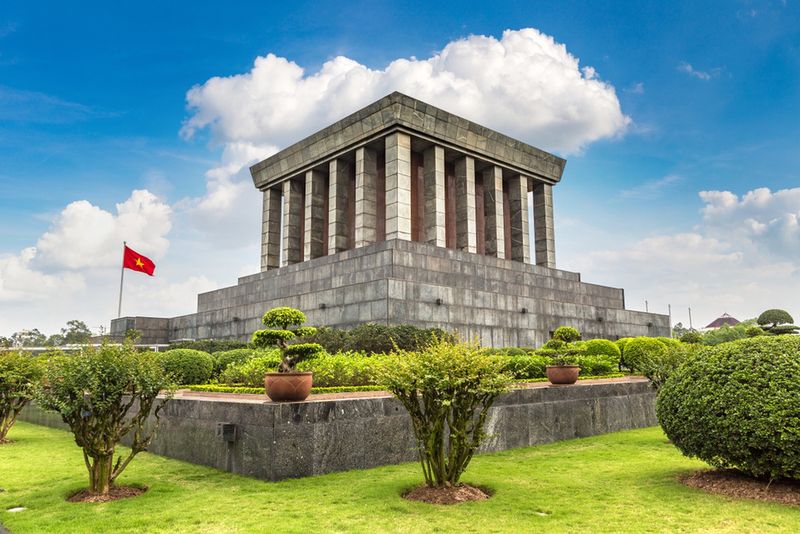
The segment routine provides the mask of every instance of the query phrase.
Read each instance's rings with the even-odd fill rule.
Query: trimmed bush
[[[605,339],[594,339],[585,342],[585,353],[590,356],[595,356],[602,355],[611,357],[615,359],[617,363],[620,361],[621,356],[621,352],[618,346],[612,341]]]
[[[298,370],[314,372],[313,385],[319,387],[358,386],[365,385],[377,385],[381,366],[385,364],[387,357],[377,356],[366,356],[356,353],[342,353],[334,355],[323,354],[314,359],[303,362],[298,366]]]
[[[665,352],[667,347],[663,342],[656,338],[640,337],[628,341],[624,349],[622,362],[633,372],[641,372],[643,363],[648,360],[663,358]]]
[[[613,356],[599,355],[595,356],[585,355],[572,357],[568,361],[581,368],[581,374],[589,376],[599,376],[616,373],[618,369],[619,359]]]
[[[753,476],[773,479],[781,477],[800,479],[800,360],[800,338],[787,336],[759,336],[706,349],[688,359],[664,384],[657,397],[657,414],[662,427],[669,438],[685,455],[698,458],[718,468],[734,468]]]
[[[34,387],[40,380],[42,373],[41,361],[25,354],[14,352],[0,352],[0,444],[5,443],[7,434],[16,421],[19,414],[23,408],[30,400]]]
[[[793,317],[786,311],[779,309],[769,309],[760,314],[756,321],[759,326],[766,330],[770,330],[776,326],[784,324],[792,324],[794,321]]]
[[[645,357],[638,362],[639,371],[650,380],[652,385],[655,389],[659,389],[666,381],[689,356],[703,349],[703,346],[692,344],[680,344],[665,347],[665,351],[651,351],[647,353]]]
[[[624,357],[625,357],[624,353],[627,343],[636,338],[630,337],[624,337],[626,338],[621,338],[615,341],[615,343],[618,347],[620,350],[621,354],[621,358],[624,362]]]
[[[165,373],[171,377],[178,385],[191,384],[202,384],[208,382],[213,374],[214,366],[214,361],[210,354],[202,351],[190,349],[172,349],[162,353],[158,353],[158,358]]]
[[[253,344],[258,348],[276,347],[280,349],[282,356],[282,360],[276,371],[283,373],[295,372],[297,364],[305,359],[312,358],[325,350],[317,343],[298,343],[294,345],[289,345],[289,341],[312,336],[318,331],[315,327],[302,326],[306,321],[306,315],[299,310],[288,307],[277,307],[266,312],[262,318],[262,323],[269,329],[254,332],[252,339]]]
[[[566,326],[559,326],[554,332],[551,339],[562,341],[566,343],[570,343],[578,341],[581,339],[581,335],[579,331],[575,328]]]
[[[487,436],[484,426],[488,412],[497,396],[508,390],[513,378],[503,370],[505,363],[503,359],[488,355],[475,343],[453,343],[438,341],[421,352],[402,352],[388,365],[384,366],[381,380],[409,412],[425,481],[428,486],[452,486],[457,484],[479,446]]]
[[[766,333],[763,329],[758,326],[752,325],[754,326],[750,326],[745,330],[745,334],[749,337],[755,337],[763,335],[767,334]]]
[[[654,338],[662,342],[665,346],[670,347],[676,347],[680,345],[680,340],[674,338],[668,337],[658,337]]]
[[[703,335],[696,331],[689,331],[680,336],[680,342],[688,344],[699,344],[703,341]]]
[[[206,339],[204,340],[190,341],[171,343],[169,349],[190,349],[202,351],[211,354],[218,352],[232,350],[242,348],[248,348],[248,343],[239,341],[229,340],[222,340]]]
[[[399,350],[412,351],[418,351],[438,339],[454,341],[454,336],[438,328],[422,328],[410,325],[391,326],[368,323],[349,329],[320,328],[314,336],[310,336],[307,340],[321,345],[328,353],[349,352],[356,352],[370,354],[387,354],[393,352],[396,346]]]
[[[242,363],[258,355],[260,352],[253,349],[242,348],[226,351],[222,351],[211,354],[214,361],[214,376],[219,376],[229,365]]]
[[[505,370],[513,375],[517,379],[535,379],[544,378],[546,366],[552,364],[551,358],[545,356],[529,355],[524,356],[517,356],[508,358]]]
[[[270,372],[275,372],[280,364],[282,359],[280,350],[269,350],[267,351],[258,351],[259,355],[242,362],[229,365],[221,374],[219,378],[220,382],[226,384],[241,384],[251,387],[259,387],[263,389],[264,385],[265,375]]]

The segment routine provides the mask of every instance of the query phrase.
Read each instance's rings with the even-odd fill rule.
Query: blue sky
[[[203,202],[217,187],[208,173],[226,161],[225,148],[242,139],[211,124],[180,135],[186,121],[213,106],[208,97],[187,108],[187,92],[212,78],[247,75],[257,57],[272,54],[295,63],[311,76],[338,55],[379,72],[399,58],[431,58],[451,43],[473,36],[502,37],[504,30],[532,28],[551,38],[610,88],[629,124],[608,135],[584,134],[577,150],[561,142],[551,146],[541,131],[527,130],[525,113],[516,124],[487,125],[531,134],[528,140],[568,157],[564,178],[555,191],[558,266],[583,272],[585,280],[625,287],[630,308],[643,309],[645,299],[659,312],[672,303],[677,319],[686,322],[685,308],[693,306],[697,322],[708,322],[723,311],[745,318],[777,305],[800,315],[800,274],[792,265],[800,255],[800,232],[795,232],[800,199],[800,2],[789,0],[755,2],[617,2],[612,7],[595,2],[492,2],[409,3],[269,2],[137,2],[134,6],[82,1],[78,6],[54,2],[4,2],[0,12],[0,316],[0,335],[28,326],[53,331],[75,315],[95,326],[109,321],[115,308],[115,253],[97,253],[97,245],[125,235],[158,233],[157,241],[140,240],[143,250],[157,259],[159,281],[132,279],[127,314],[191,313],[196,291],[233,284],[237,276],[257,269],[258,212],[204,215]],[[118,205],[143,188],[154,195],[143,213],[160,221],[158,228],[118,226],[112,236],[97,236],[68,225],[65,206],[83,200],[71,213],[80,221],[104,211],[116,217]],[[246,170],[236,169],[220,178],[246,200],[229,211],[248,212],[259,202],[255,190],[245,190]],[[280,148],[283,137],[265,132],[254,145]],[[82,262],[56,250],[59,246],[99,257]],[[356,109],[318,109],[324,116],[342,116]],[[320,118],[296,126],[296,136],[319,123]],[[214,108],[225,122],[235,110]],[[770,189],[748,199],[743,195],[760,188]],[[721,192],[701,198],[700,191]]]

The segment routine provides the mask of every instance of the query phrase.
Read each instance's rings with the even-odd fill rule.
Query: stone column
[[[342,159],[336,159],[330,162],[329,178],[328,225],[328,241],[327,246],[328,254],[334,254],[348,249],[350,245],[348,241],[348,223],[347,212],[349,171],[349,163]]]
[[[290,179],[282,182],[284,206],[283,212],[284,216],[283,231],[283,253],[282,262],[283,266],[294,264],[303,261],[302,237],[301,232],[303,224],[303,186],[299,180],[294,180]]]
[[[377,208],[376,201],[377,195],[376,184],[378,172],[377,167],[377,155],[375,151],[366,147],[356,148],[355,159],[355,178],[356,182],[355,195],[355,247],[361,247],[377,241]]]
[[[509,198],[511,226],[510,230],[511,234],[511,244],[510,259],[526,263],[530,263],[529,242],[528,213],[528,178],[520,175],[514,175],[508,181],[508,194]]]
[[[484,211],[485,217],[485,254],[502,259],[506,258],[505,249],[504,215],[503,208],[503,169],[495,165],[483,170]]]
[[[387,136],[385,140],[386,214],[386,240],[396,239],[411,240],[411,183],[410,154],[411,140],[409,135],[401,132],[396,132]]]
[[[477,247],[477,240],[475,210],[475,179],[474,158],[465,156],[455,161],[455,175],[456,229],[456,247],[461,250],[472,253],[476,253]]]
[[[552,185],[540,182],[534,182],[533,189],[534,246],[536,264],[552,268],[555,268],[555,248],[554,231]]]
[[[324,172],[317,170],[308,170],[305,176],[305,207],[304,214],[305,218],[304,257],[304,261],[324,256],[327,250],[327,245],[324,241],[325,207],[325,185],[326,177]]]
[[[424,209],[424,231],[425,241],[430,244],[442,247],[446,247],[446,223],[445,200],[445,169],[444,148],[439,146],[433,146],[425,150],[423,156],[425,204]]]
[[[281,197],[281,191],[276,188],[271,188],[263,191],[262,216],[261,270],[262,272],[280,267],[279,263],[281,246],[280,239]]]

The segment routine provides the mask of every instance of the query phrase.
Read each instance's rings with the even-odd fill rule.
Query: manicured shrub
[[[261,387],[263,390],[265,374],[276,371],[281,362],[282,358],[281,352],[276,349],[272,350],[259,351],[259,355],[249,359],[240,363],[234,363],[230,365],[220,374],[219,381],[225,384],[241,384],[251,387]]]
[[[666,381],[689,356],[698,352],[704,349],[702,346],[694,344],[680,344],[676,345],[665,346],[665,350],[648,351],[637,363],[638,371],[650,380],[652,385],[655,389],[659,389]]]
[[[240,341],[230,340],[226,340],[204,339],[206,340],[187,341],[171,343],[169,349],[189,349],[202,351],[211,354],[219,352],[243,348],[248,348],[248,343]]]
[[[619,359],[613,356],[599,355],[593,356],[587,355],[573,357],[567,361],[581,368],[581,374],[585,376],[600,376],[610,374],[617,372],[619,363]]]
[[[700,344],[703,338],[702,334],[696,331],[689,331],[680,336],[680,342],[688,344]]]
[[[550,350],[556,352],[566,346],[568,344],[563,341],[559,339],[550,339],[545,343],[539,351],[543,350]]]
[[[403,325],[393,326],[368,323],[349,329],[320,328],[314,336],[310,336],[307,341],[320,344],[329,354],[341,352],[356,352],[370,354],[387,354],[394,351],[395,347],[401,350],[412,351],[420,350],[437,339],[454,340],[454,336],[438,328],[422,328],[410,325]]]
[[[558,340],[569,343],[581,340],[581,335],[579,331],[575,328],[566,326],[560,326],[553,332],[552,339]]]
[[[202,384],[208,382],[212,375],[214,367],[214,361],[210,354],[202,351],[190,349],[172,349],[159,354],[159,359],[163,369],[178,385],[191,384]]]
[[[41,360],[22,353],[13,352],[0,352],[0,444],[5,443],[7,435],[24,406],[29,402],[35,385],[39,382],[42,374]]]
[[[222,351],[212,354],[214,365],[213,376],[219,376],[230,364],[240,364],[260,354],[260,352],[254,349],[241,348],[226,351]]]
[[[553,364],[551,358],[545,356],[529,355],[517,356],[508,358],[505,370],[513,375],[517,379],[536,379],[545,377],[546,366]]]
[[[671,346],[676,347],[680,345],[680,340],[674,338],[668,337],[656,337],[655,339],[659,340],[660,341],[666,346],[670,347]]]
[[[317,332],[316,328],[302,326],[306,321],[306,315],[299,310],[287,307],[278,307],[270,310],[263,315],[262,322],[268,329],[254,332],[252,339],[253,344],[259,348],[278,347],[282,354],[282,360],[276,371],[283,373],[295,372],[297,364],[302,360],[314,357],[325,350],[317,343],[298,343],[290,346],[289,341],[294,340],[298,341],[302,338],[312,336]]]
[[[334,355],[323,354],[314,359],[303,362],[298,366],[299,370],[314,372],[313,383],[315,387],[328,387],[374,385],[378,384],[380,369],[386,360],[386,356],[367,356],[356,353],[342,353]]]
[[[618,347],[620,349],[621,355],[622,360],[624,361],[624,355],[625,347],[629,341],[636,338],[630,337],[624,337],[626,338],[621,338],[615,341],[615,343]]]
[[[605,339],[594,339],[585,342],[585,351],[587,355],[593,356],[602,355],[611,357],[615,359],[618,364],[621,357],[621,352],[618,346],[612,341]]]
[[[749,326],[745,331],[746,336],[749,337],[755,337],[763,335],[767,334],[766,333],[763,329],[758,326],[752,325],[754,326]]]
[[[682,364],[660,389],[657,398],[657,414],[662,427],[669,438],[685,455],[698,458],[718,468],[734,468],[753,476],[775,478],[784,477],[800,479],[800,368],[800,338],[792,336],[760,336],[705,349]]]
[[[667,347],[663,342],[655,338],[639,337],[631,340],[626,343],[623,354],[623,362],[632,372],[641,372],[643,363],[647,360],[661,358]]]
[[[488,355],[475,343],[457,343],[438,341],[419,352],[400,352],[389,365],[383,367],[381,379],[409,412],[425,481],[428,486],[456,485],[480,444],[487,436],[484,426],[489,409],[498,395],[508,390],[512,381],[512,376],[503,370],[505,362],[502,358]]]
[[[756,321],[759,326],[768,331],[779,325],[788,324],[792,324],[794,321],[793,317],[786,311],[779,309],[769,309],[760,314]]]
[[[74,435],[76,444],[82,448],[86,466],[89,472],[90,492],[96,494],[107,494],[115,481],[139,452],[146,450],[159,424],[159,414],[169,396],[157,400],[159,392],[170,387],[169,381],[154,353],[139,353],[129,343],[121,346],[105,345],[99,348],[88,347],[78,354],[53,358],[47,362],[42,383],[35,391],[35,399],[39,407],[59,413]],[[132,436],[129,450],[115,460],[116,447],[127,434]],[[155,417],[152,423],[145,425],[151,413]],[[137,410],[131,411],[135,404]]]

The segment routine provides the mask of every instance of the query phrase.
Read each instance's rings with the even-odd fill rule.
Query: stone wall
[[[165,341],[188,338],[248,339],[252,332],[261,328],[260,319],[264,312],[275,306],[292,306],[305,311],[311,325],[350,327],[363,323],[407,324],[456,330],[465,338],[479,337],[485,346],[541,346],[559,325],[575,326],[588,338],[603,337],[613,339],[626,336],[669,336],[669,321],[666,315],[625,310],[623,290],[581,282],[579,274],[545,267],[467,253],[415,242],[391,240],[240,278],[238,285],[198,295],[198,313],[169,319]],[[123,321],[128,328],[131,317],[112,321],[112,334]],[[135,318],[136,329],[141,321],[151,319]]]
[[[176,398],[169,402],[162,413],[162,425],[150,448],[153,453],[262,479],[277,480],[354,469],[361,469],[416,460],[415,444],[408,415],[399,402],[389,396],[376,398],[358,398],[278,404],[267,402],[240,402],[190,398]],[[517,389],[498,398],[487,420],[487,430],[493,437],[482,446],[481,452],[490,452],[655,425],[654,393],[646,380]],[[64,429],[60,419],[29,405],[21,414],[22,420]],[[234,441],[228,443],[219,435],[220,423],[233,423]]]

